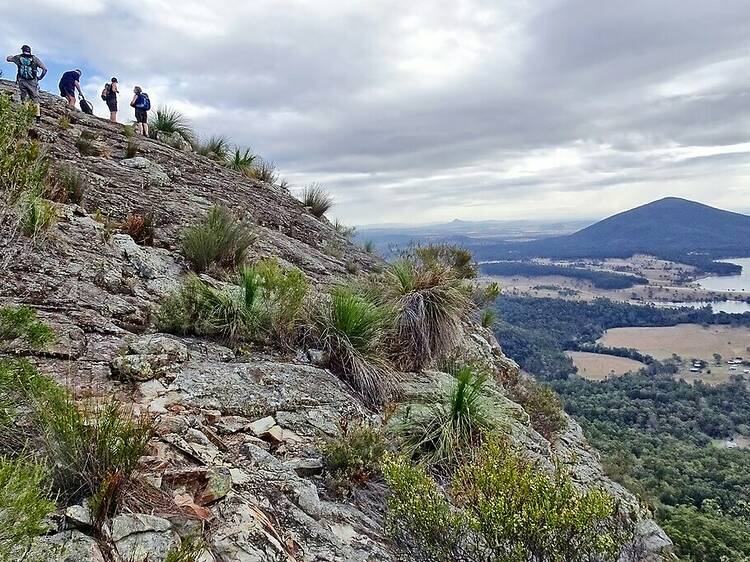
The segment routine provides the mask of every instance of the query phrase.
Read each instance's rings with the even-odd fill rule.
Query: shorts
[[[117,112],[118,110],[118,103],[116,98],[106,99],[106,104],[110,112]]]
[[[61,85],[60,88],[60,93],[61,97],[75,97],[75,89],[74,85],[68,86]]]
[[[147,123],[148,119],[146,110],[140,108],[136,108],[135,110],[135,114],[136,122],[139,123]]]
[[[21,101],[24,102],[28,100],[35,104],[39,102],[39,95],[38,80],[31,80],[19,79],[17,81],[20,92]]]

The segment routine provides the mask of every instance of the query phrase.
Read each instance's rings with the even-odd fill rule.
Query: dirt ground
[[[630,371],[635,372],[646,366],[642,363],[631,359],[609,355],[581,352],[565,352],[571,358],[578,369],[578,375],[590,380],[599,381],[614,376],[622,375]]]

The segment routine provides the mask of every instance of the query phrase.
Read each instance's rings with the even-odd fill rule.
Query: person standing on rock
[[[15,63],[17,67],[17,76],[16,80],[19,88],[22,103],[27,101],[34,104],[36,113],[36,121],[39,122],[41,117],[41,109],[39,101],[39,81],[43,79],[47,72],[47,68],[40,59],[32,54],[30,46],[24,44],[21,48],[21,54],[6,57],[6,61]],[[42,73],[37,75],[40,68]]]
[[[80,95],[83,96],[79,82],[82,71],[79,69],[65,72],[62,76],[59,83],[60,95],[67,100],[68,106],[70,108],[75,108],[76,99],[75,94],[76,89]]]
[[[148,119],[148,111],[150,110],[151,106],[150,100],[147,94],[143,92],[141,87],[137,86],[134,89],[134,96],[129,105],[135,109],[135,114],[136,122],[135,131],[145,136],[149,136]]]
[[[118,102],[116,97],[119,93],[117,77],[113,77],[110,82],[106,85],[102,94],[102,99],[105,101],[110,112],[110,121],[117,123]]]

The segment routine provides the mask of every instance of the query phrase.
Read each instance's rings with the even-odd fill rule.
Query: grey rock
[[[248,430],[250,427],[250,420],[241,416],[223,416],[218,419],[215,425],[218,432],[221,434],[229,435]]]
[[[171,529],[171,524],[168,520],[154,516],[142,514],[117,515],[111,522],[110,531],[111,539],[119,555],[125,560],[163,560],[172,547],[179,545],[179,538]]]
[[[104,558],[98,545],[94,539],[76,530],[59,533],[51,536],[39,538],[35,540],[27,557],[22,559],[19,555],[19,560],[48,560],[58,562],[104,562]]]
[[[268,416],[250,423],[249,428],[256,436],[260,438],[269,431],[272,427],[276,425],[275,419],[271,416]]]
[[[65,513],[65,519],[68,524],[73,527],[85,529],[90,528],[93,523],[90,510],[86,507],[81,505],[73,505],[66,508]]]

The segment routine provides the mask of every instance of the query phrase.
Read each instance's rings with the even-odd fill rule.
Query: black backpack
[[[101,94],[101,99],[106,102],[109,98],[111,94],[111,83],[107,83],[104,88]]]
[[[80,96],[79,101],[80,107],[83,112],[88,115],[93,115],[93,105],[89,102],[82,96]]]

